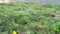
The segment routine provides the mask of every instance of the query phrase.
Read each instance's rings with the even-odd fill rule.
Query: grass
[[[1,28],[0,32],[8,32],[8,34],[12,34],[13,31],[16,31],[18,33],[16,34],[60,34],[60,28],[59,30],[60,26],[59,28],[60,24],[60,5],[56,4],[52,4],[46,5],[38,3],[27,3],[21,2],[23,3],[19,2],[21,3],[17,2],[15,3],[9,3],[5,4],[5,3],[0,4],[0,26],[1,26],[0,30]],[[58,24],[59,24],[59,25],[58,26]],[[27,32],[28,32],[29,33],[27,33]]]

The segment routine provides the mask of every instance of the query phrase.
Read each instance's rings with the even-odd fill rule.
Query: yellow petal
[[[15,31],[13,31],[13,34],[17,34],[17,32]]]

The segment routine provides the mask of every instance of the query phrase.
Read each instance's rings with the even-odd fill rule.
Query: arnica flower
[[[13,31],[13,34],[17,34],[17,32],[15,31]]]

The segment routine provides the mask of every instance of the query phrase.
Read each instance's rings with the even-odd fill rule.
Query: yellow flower
[[[15,31],[13,31],[13,34],[17,34],[17,32]]]

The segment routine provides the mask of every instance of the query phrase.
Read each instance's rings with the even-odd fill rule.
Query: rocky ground
[[[60,4],[60,0],[7,0],[9,1],[5,0],[7,1],[3,0],[0,0],[0,1],[5,1],[6,3],[9,2],[37,2],[45,4],[55,3]],[[3,2],[0,2],[0,4],[1,3]]]
[[[37,2],[46,4],[51,3],[55,3],[60,4],[60,0],[11,0],[9,1],[14,1],[25,2]]]

